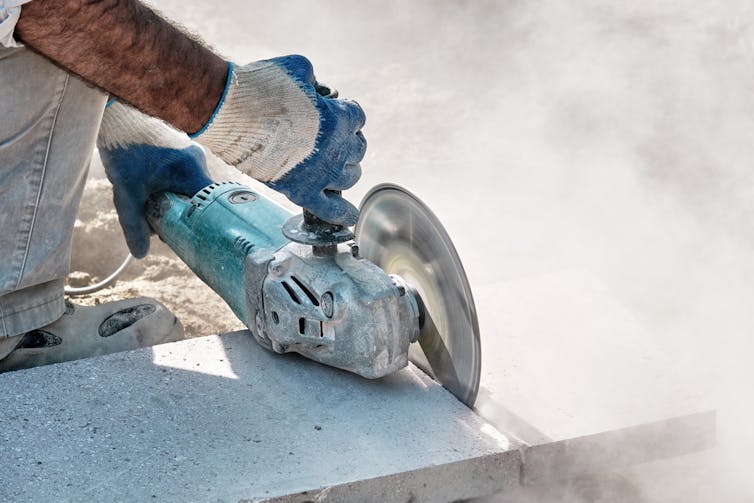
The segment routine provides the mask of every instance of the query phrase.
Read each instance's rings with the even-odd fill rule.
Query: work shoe
[[[66,300],[66,310],[61,318],[49,325],[16,337],[18,344],[9,354],[0,360],[0,372],[11,371],[140,348],[183,339],[183,327],[176,317],[162,304],[150,298],[137,298],[111,302],[91,307],[74,305]]]

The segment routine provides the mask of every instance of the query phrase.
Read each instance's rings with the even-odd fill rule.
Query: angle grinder
[[[148,221],[155,231],[198,276],[226,301],[259,344],[276,353],[296,352],[321,363],[344,369],[368,378],[379,378],[405,367],[410,359],[468,406],[474,404],[480,379],[480,344],[478,323],[472,296],[463,267],[449,237],[437,218],[416,196],[395,185],[378,185],[362,201],[355,235],[345,228],[322,222],[307,211],[296,216],[251,188],[231,181],[211,184],[192,197],[165,192],[152,196],[147,206]]]
[[[411,193],[395,185],[385,184],[373,188],[362,201],[355,231],[322,221],[305,209],[296,216],[252,188],[233,182],[211,183],[192,197],[166,192],[151,196],[147,206],[147,218],[152,228],[202,280],[224,299],[260,345],[276,353],[295,352],[321,363],[350,371],[367,378],[379,378],[403,368],[412,361],[469,407],[473,406],[479,386],[481,357],[479,330],[473,298],[461,261],[447,233],[430,209]],[[318,86],[318,93],[335,98],[337,94],[325,86]]]

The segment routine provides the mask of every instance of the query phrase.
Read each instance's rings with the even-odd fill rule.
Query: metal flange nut
[[[354,239],[354,233],[347,228],[319,227],[310,227],[304,220],[303,213],[290,218],[283,224],[282,231],[285,237],[295,242],[307,245],[318,246],[324,246],[335,245],[349,241]]]

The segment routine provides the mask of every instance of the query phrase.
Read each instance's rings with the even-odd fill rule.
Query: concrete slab
[[[476,412],[522,444],[522,484],[546,484],[585,474],[605,473],[640,463],[678,456],[713,448],[716,441],[715,403],[712,399],[715,381],[709,366],[689,366],[681,354],[667,351],[667,342],[645,327],[643,322],[615,298],[600,280],[584,269],[569,269],[550,273],[528,276],[474,288],[483,339],[483,374]]]
[[[260,348],[243,332],[179,342],[148,349],[0,375],[0,501],[231,501],[273,498],[329,487],[347,487],[355,494],[379,494],[382,501],[432,501],[488,495],[520,481],[520,458],[515,444],[414,367],[375,382],[289,355],[273,355]]]
[[[429,502],[466,501],[464,494],[469,494],[468,479],[472,477],[477,494],[483,494],[494,486],[501,487],[505,493],[514,492],[519,485],[512,475],[520,468],[520,457],[510,452],[508,455],[495,454],[462,461],[430,466],[416,470],[344,484],[261,500],[265,503],[307,503],[325,501],[332,503],[348,503],[356,501],[394,502],[408,502],[425,501]],[[490,480],[490,466],[497,466],[497,471]]]
[[[480,414],[503,430],[532,445],[577,438],[715,409],[714,393],[716,381],[713,369],[708,365],[689,366],[682,353],[667,352],[667,342],[645,326],[642,320],[618,301],[598,278],[583,269],[569,269],[550,273],[523,277],[493,284],[478,286],[474,290],[483,338],[483,374],[477,408]]]
[[[522,447],[522,485],[544,485],[582,476],[609,473],[638,464],[700,452],[713,448],[716,443],[716,412],[707,411],[584,436]]]

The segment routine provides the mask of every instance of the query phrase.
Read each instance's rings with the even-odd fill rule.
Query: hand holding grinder
[[[357,182],[366,143],[359,132],[364,122],[362,109],[315,82],[309,61],[288,56],[229,71],[228,88],[214,119],[195,137],[222,157],[306,208],[296,216],[251,188],[232,182],[210,183],[203,159],[188,138],[168,144],[172,151],[169,156],[155,145],[165,145],[165,137],[152,142],[155,125],[134,137],[135,125],[113,127],[108,135],[106,112],[100,149],[109,179],[131,189],[114,195],[121,220],[133,222],[130,240],[128,225],[124,225],[130,248],[143,256],[148,245],[148,224],[198,276],[226,301],[259,344],[275,353],[297,352],[313,360],[370,378],[379,378],[405,367],[410,359],[471,407],[478,389],[480,370],[479,330],[472,295],[460,259],[440,222],[419,199],[396,185],[379,185],[363,200],[359,214],[339,193]],[[300,99],[300,115],[290,128],[317,128],[311,117],[316,117],[326,134],[317,135],[315,141],[343,142],[341,147],[295,144],[287,154],[263,147],[286,141],[261,137],[259,149],[245,156],[236,146],[262,127],[258,123],[239,126],[232,116],[239,100],[264,100],[265,94],[254,94],[242,80],[256,78],[256,85],[280,86],[281,70],[300,84],[292,99]],[[159,169],[150,181],[119,162],[118,150],[135,145],[144,149],[143,160],[178,158],[185,166],[180,185],[160,185]],[[350,113],[352,119],[336,127],[326,119],[335,110]],[[279,121],[274,112],[255,121]],[[149,192],[145,219],[141,209]],[[355,234],[348,229],[358,217]],[[336,173],[329,167],[346,166]],[[279,134],[294,134],[272,128]]]

